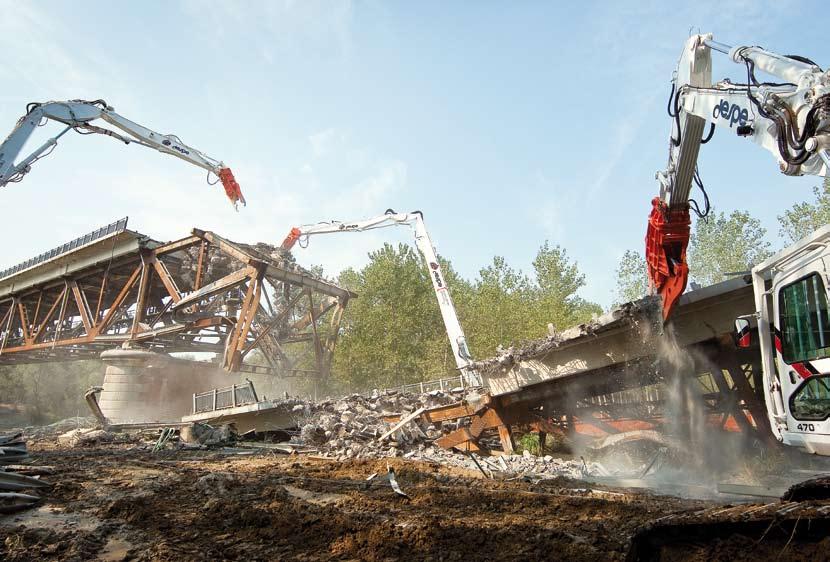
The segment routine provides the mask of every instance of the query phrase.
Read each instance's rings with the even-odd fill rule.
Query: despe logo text
[[[178,152],[184,155],[190,155],[190,152],[182,147],[172,143],[170,140],[166,139],[162,141],[162,145]]]
[[[740,126],[746,125],[747,121],[749,117],[747,109],[741,107],[736,104],[730,104],[726,99],[721,99],[718,105],[714,106],[713,115],[714,118],[722,118],[729,121],[730,129],[736,123]]]
[[[440,265],[434,262],[430,262],[429,264],[433,274],[435,283],[438,288],[443,288],[444,284],[442,278],[440,274]]]

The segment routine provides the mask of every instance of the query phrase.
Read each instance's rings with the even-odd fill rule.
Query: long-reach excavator
[[[691,36],[686,43],[672,82],[669,113],[673,120],[668,168],[657,174],[661,194],[653,200],[646,238],[646,258],[651,285],[663,298],[663,318],[667,320],[685,287],[688,275],[686,252],[690,229],[690,208],[705,217],[709,200],[704,191],[702,205],[689,198],[692,181],[703,191],[697,168],[699,148],[711,138],[716,125],[754,141],[777,156],[780,171],[788,175],[827,175],[830,163],[830,74],[805,57],[777,55],[758,47],[731,47],[714,41],[711,34]],[[762,368],[763,396],[773,435],[781,442],[815,454],[830,455],[830,313],[827,286],[830,276],[830,224],[751,268],[756,310],[737,320],[738,327],[746,333],[757,322]],[[711,52],[722,52],[746,68],[747,83],[711,82]],[[757,69],[773,76],[782,82],[760,82],[754,73]],[[749,347],[748,339],[738,339],[738,347]]]
[[[478,374],[471,366],[473,359],[470,352],[436,253],[425,226],[421,212],[399,213],[389,209],[385,214],[364,220],[351,222],[331,221],[301,226],[292,228],[282,244],[282,250],[289,251],[298,243],[302,247],[306,247],[310,236],[320,234],[343,232],[361,232],[395,226],[407,226],[413,229],[416,246],[424,258],[429,271],[429,275],[434,289],[450,343],[457,366],[467,383],[473,387],[482,384]]]
[[[0,187],[22,180],[36,161],[51,153],[61,137],[71,130],[84,134],[100,134],[112,137],[127,144],[134,143],[172,155],[207,170],[210,184],[210,174],[215,175],[222,184],[231,203],[236,207],[239,202],[245,205],[245,200],[231,170],[222,163],[185,144],[175,135],[164,135],[153,131],[121,116],[103,100],[88,101],[82,100],[71,100],[29,104],[25,115],[19,119],[13,131],[0,146]],[[59,134],[49,139],[17,164],[15,163],[26,142],[37,127],[45,124],[49,120],[67,125]],[[92,124],[97,119],[120,129],[121,133]]]
[[[708,199],[704,191],[700,204],[689,197],[693,181],[703,191],[697,164],[700,145],[710,141],[717,125],[736,135],[752,140],[775,155],[781,172],[787,175],[826,175],[830,160],[830,75],[809,59],[797,55],[782,56],[757,47],[743,46],[733,47],[714,41],[711,34],[691,36],[686,42],[673,78],[668,111],[673,120],[668,167],[656,175],[660,185],[660,195],[653,199],[646,240],[646,259],[651,286],[663,297],[663,319],[668,319],[678,299],[685,289],[688,276],[686,252],[690,231],[690,208],[703,217],[708,210]],[[747,83],[733,83],[729,79],[712,84],[712,51],[727,54],[731,60],[746,67]],[[758,82],[756,70],[769,74],[781,82]]]

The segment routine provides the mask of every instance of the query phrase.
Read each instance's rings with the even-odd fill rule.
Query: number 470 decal
[[[798,424],[797,426],[797,430],[802,431],[815,431],[815,427],[814,424]]]

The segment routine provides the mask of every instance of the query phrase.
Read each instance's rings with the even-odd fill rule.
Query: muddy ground
[[[408,499],[396,495],[387,481],[386,460],[358,460],[341,462],[268,452],[258,455],[209,452],[165,451],[155,454],[124,443],[69,449],[41,443],[29,443],[34,462],[55,467],[54,488],[44,492],[45,502],[36,509],[0,518],[0,559],[11,560],[436,560],[625,560],[630,538],[638,527],[664,516],[712,506],[710,502],[607,489],[575,481],[557,480],[538,483],[488,480],[476,474],[425,463],[394,459],[391,464]],[[736,537],[732,540],[671,549],[664,560],[722,560],[773,558],[785,548],[783,559],[803,554],[813,560],[823,551],[754,537]]]

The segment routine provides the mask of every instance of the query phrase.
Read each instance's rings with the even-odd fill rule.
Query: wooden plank
[[[435,443],[442,448],[449,449],[473,440],[472,435],[467,427],[463,427],[448,434],[436,440]]]
[[[434,423],[453,420],[473,415],[491,403],[489,395],[485,395],[480,402],[470,403],[464,401],[443,406],[434,407],[425,411],[423,415],[424,419],[430,423]]]
[[[498,425],[498,431],[502,446],[503,449],[506,454],[513,454],[515,449],[513,440],[512,433],[509,427],[505,425]]]
[[[388,431],[382,435],[377,439],[378,442],[382,442],[396,431],[403,427],[409,423],[422,414],[426,409],[422,407],[411,413],[405,417]]]
[[[496,411],[492,409],[489,409],[483,413],[473,416],[469,427],[470,429],[470,434],[477,439],[485,429],[494,428],[502,424],[502,422]]]

